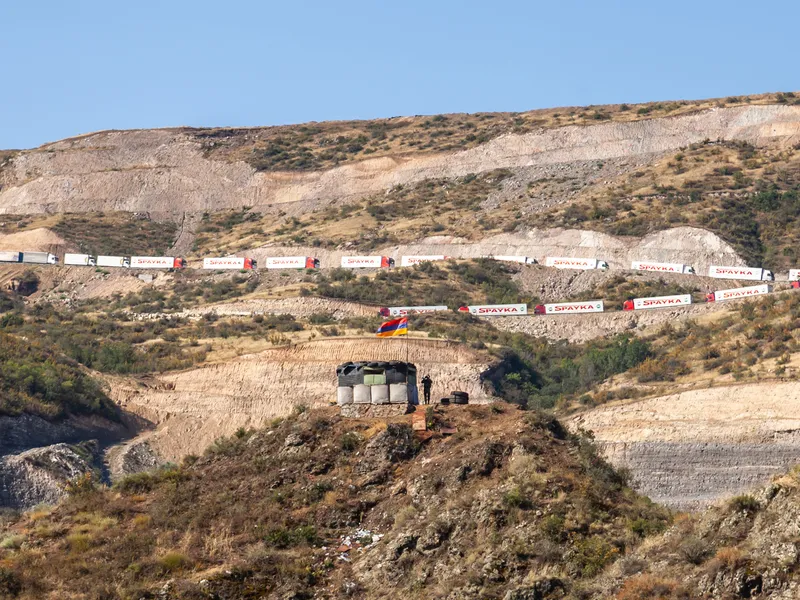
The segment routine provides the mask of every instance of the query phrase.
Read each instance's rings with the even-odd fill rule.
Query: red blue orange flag
[[[408,332],[408,317],[403,317],[397,319],[391,320],[384,323],[377,329],[377,337],[389,337],[402,335],[406,335]]]

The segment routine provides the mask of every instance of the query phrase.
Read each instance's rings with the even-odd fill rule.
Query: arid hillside
[[[166,374],[142,381],[116,381],[112,383],[112,397],[122,409],[145,418],[156,426],[156,432],[141,439],[161,460],[178,461],[187,454],[199,454],[218,437],[232,434],[241,427],[252,428],[293,412],[298,406],[323,407],[336,400],[335,367],[343,362],[354,360],[409,360],[417,365],[419,372],[430,375],[436,383],[432,393],[434,397],[448,396],[453,389],[467,391],[475,404],[489,402],[494,394],[482,386],[481,375],[493,360],[489,355],[447,341],[418,339],[398,340],[370,338],[350,339],[335,338],[310,342],[261,352],[172,374]]]
[[[97,133],[50,144],[37,150],[20,152],[3,166],[0,205],[5,213],[120,211],[163,213],[181,213],[249,207],[266,210],[279,208],[297,215],[330,202],[356,199],[400,185],[407,186],[427,179],[463,177],[496,169],[550,169],[552,165],[572,165],[588,161],[629,160],[628,168],[635,171],[637,162],[648,163],[657,155],[709,139],[737,140],[757,144],[779,141],[790,144],[800,141],[800,107],[767,105],[709,109],[691,115],[618,123],[562,127],[521,134],[507,133],[468,150],[453,150],[431,154],[369,158],[322,171],[298,172],[277,170],[259,171],[245,162],[217,160],[206,154],[194,131],[154,130]]]
[[[422,438],[412,431],[409,416],[392,419],[344,419],[329,410],[297,411],[258,430],[242,430],[213,444],[201,457],[193,456],[180,467],[173,466],[123,479],[111,489],[98,489],[85,480],[72,486],[70,495],[61,506],[41,508],[20,517],[0,516],[0,593],[22,600],[45,598],[216,598],[230,600],[265,598],[502,598],[507,597],[564,598],[579,592],[583,598],[605,598],[603,571],[671,523],[671,514],[627,489],[623,479],[598,458],[588,440],[567,434],[556,420],[504,404],[489,406],[452,406],[424,412],[431,429]]]

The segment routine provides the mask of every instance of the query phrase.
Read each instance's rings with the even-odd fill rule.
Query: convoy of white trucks
[[[115,256],[65,253],[63,265],[141,269],[185,269],[189,264],[183,257]],[[713,265],[709,267],[708,276],[712,278],[759,281],[774,281],[774,275],[770,270],[758,267]],[[547,315],[604,312],[604,302],[600,300],[535,305],[532,315]],[[630,299],[624,302],[622,310],[641,310],[692,305],[691,294]],[[0,263],[55,265],[59,263],[59,257],[48,252],[30,251],[0,251]],[[505,304],[501,305],[473,305],[459,307],[459,311],[481,316],[530,315],[527,304]],[[255,270],[259,267],[256,259],[248,257],[211,257],[203,259],[202,268],[208,270]],[[547,267],[578,270],[609,269],[607,261],[592,258],[546,257],[544,263]],[[714,291],[706,293],[706,301],[713,302],[762,295],[772,292],[768,284]],[[395,266],[395,259],[388,256],[343,256],[340,263],[343,268],[387,269]],[[266,269],[318,269],[321,261],[315,257],[295,256],[291,257],[268,257],[265,262]],[[662,273],[695,274],[695,270],[690,264],[644,261],[632,261],[630,270]],[[380,308],[381,316],[401,316],[449,310],[447,306],[403,306]],[[451,258],[445,255],[401,256],[400,266],[412,266],[427,262],[447,260]],[[486,255],[481,258],[532,265],[539,264],[535,258],[518,255]],[[795,288],[800,288],[800,269],[790,269],[789,278]]]

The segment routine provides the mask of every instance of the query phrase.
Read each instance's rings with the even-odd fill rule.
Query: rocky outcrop
[[[130,429],[121,423],[94,416],[90,417],[74,416],[58,421],[50,421],[34,415],[24,414],[16,417],[0,416],[0,456],[25,450],[61,443],[76,443],[89,439],[95,439],[103,443],[115,442],[131,435]]]
[[[606,458],[615,464],[627,467],[634,474],[634,483],[637,490],[655,501],[680,510],[696,510],[705,508],[722,498],[727,498],[762,486],[772,477],[784,472],[800,462],[800,440],[796,443],[726,443],[699,441],[695,443],[650,442],[606,442],[599,445]]]
[[[684,510],[703,508],[723,498],[746,492],[765,484],[775,475],[800,462],[800,384],[794,382],[739,385],[688,391],[668,396],[599,407],[570,420],[571,427],[592,431],[598,443],[611,463],[630,469],[638,489],[656,501]]]
[[[44,503],[54,504],[66,494],[65,487],[68,482],[94,470],[98,453],[98,444],[93,441],[74,446],[58,444],[6,456],[0,459],[0,507],[23,509]]]

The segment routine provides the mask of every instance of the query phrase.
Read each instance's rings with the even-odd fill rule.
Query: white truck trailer
[[[695,274],[695,270],[692,266],[676,263],[665,263],[641,261],[633,261],[632,264],[631,269],[635,271],[646,271],[664,273]]]
[[[745,280],[763,281],[770,281],[774,280],[774,274],[769,270],[761,268],[729,266],[709,266],[709,276],[713,278]]]
[[[562,269],[572,269],[585,270],[600,269],[605,270],[609,268],[607,262],[602,260],[586,258],[554,257],[546,257],[544,266]]]
[[[92,255],[84,254],[66,253],[64,257],[64,265],[77,266],[97,266],[97,257]]]
[[[221,257],[217,258],[203,258],[203,269],[208,269],[212,270],[221,269],[227,269],[250,270],[257,269],[257,262],[255,259],[243,257]]]

